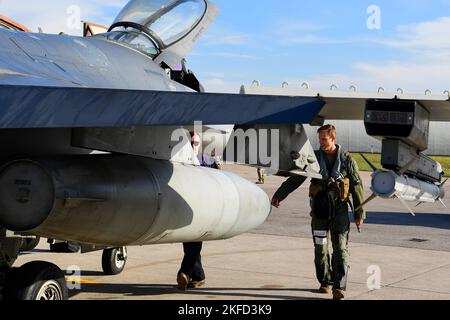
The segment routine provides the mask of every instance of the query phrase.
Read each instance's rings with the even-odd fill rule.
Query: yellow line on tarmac
[[[76,283],[83,284],[98,284],[98,282],[90,280],[83,279],[75,277],[65,277],[66,282]]]

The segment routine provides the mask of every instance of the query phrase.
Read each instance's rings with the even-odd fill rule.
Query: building
[[[344,149],[352,152],[375,153],[381,153],[381,141],[375,139],[367,135],[363,121],[327,121],[326,123],[335,125],[338,132],[337,143],[343,146]],[[450,124],[446,122],[431,122],[430,125],[429,144],[429,148],[425,153],[432,156],[438,155],[443,156],[450,156],[450,143],[446,143],[450,140]],[[318,127],[305,126],[309,138],[314,148],[318,150],[319,144],[317,134]]]

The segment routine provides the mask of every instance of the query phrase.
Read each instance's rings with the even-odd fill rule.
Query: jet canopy
[[[187,35],[198,25],[205,15],[207,8],[207,2],[204,0],[131,0],[118,15],[109,31],[120,27],[137,29],[149,35],[158,45],[162,49],[168,47],[177,42]]]

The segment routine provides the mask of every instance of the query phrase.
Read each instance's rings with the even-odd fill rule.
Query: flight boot
[[[340,289],[333,289],[333,300],[341,300],[345,299],[345,291]]]
[[[189,281],[190,283],[189,278],[185,273],[181,272],[177,275],[177,288],[180,290],[185,291],[188,287]]]

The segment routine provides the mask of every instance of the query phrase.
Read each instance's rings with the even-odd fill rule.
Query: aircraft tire
[[[103,251],[102,258],[102,267],[105,275],[117,275],[123,272],[125,268],[126,263],[127,259],[126,254],[126,246],[121,248],[117,248],[107,249]]]
[[[7,277],[5,289],[5,296],[6,300],[68,300],[68,290],[63,271],[58,267],[51,263],[40,261],[33,261],[11,271]]]

